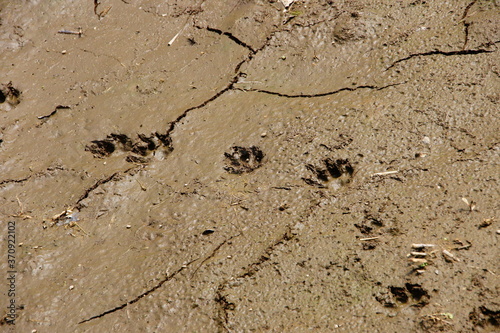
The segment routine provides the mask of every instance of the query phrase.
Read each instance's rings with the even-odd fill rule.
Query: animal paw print
[[[149,162],[148,156],[160,149],[167,153],[171,152],[173,149],[170,137],[159,133],[154,133],[149,136],[142,134],[138,134],[138,139],[133,141],[131,138],[124,134],[118,134],[112,133],[103,140],[95,140],[91,142],[91,144],[86,146],[85,150],[90,152],[97,158],[101,158],[108,157],[116,151],[130,152],[134,154],[126,156],[126,161],[132,163],[145,163]]]
[[[227,164],[224,168],[227,172],[234,174],[240,174],[253,171],[261,166],[264,156],[264,154],[260,148],[256,146],[252,146],[248,148],[244,147],[236,146],[232,146],[232,152],[223,153]]]
[[[12,85],[12,82],[10,82],[6,84],[2,84],[0,87],[0,104],[7,102],[11,107],[15,106],[20,103],[20,101],[21,91],[16,88]]]
[[[320,188],[324,188],[328,187],[330,179],[336,180],[335,185],[337,188],[350,182],[353,176],[354,170],[350,163],[347,159],[335,159],[328,158],[321,161],[324,166],[317,167],[311,164],[306,164],[306,168],[313,173],[313,177],[309,178],[301,178],[309,185],[314,186]]]

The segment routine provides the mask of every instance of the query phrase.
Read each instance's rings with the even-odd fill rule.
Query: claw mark
[[[410,59],[414,57],[426,56],[435,55],[454,56],[457,55],[472,55],[485,53],[489,53],[496,52],[493,50],[480,49],[476,49],[474,50],[470,50],[448,51],[442,51],[438,50],[420,53],[415,53],[394,62],[388,67],[384,70],[386,71],[390,69],[399,63]]]
[[[77,324],[81,324],[99,318],[103,317],[111,313],[115,312],[124,308],[139,301],[139,300],[152,293],[158,289],[164,284],[172,279],[181,272],[192,264],[192,263],[198,259],[195,259],[183,265],[178,269],[170,275],[166,275],[161,281],[152,288],[144,292],[138,296],[133,299],[114,308],[106,311],[100,314],[81,321]]]

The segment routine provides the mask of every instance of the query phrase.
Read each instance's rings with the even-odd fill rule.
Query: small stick
[[[469,211],[471,212],[475,210],[476,209],[476,205],[474,201],[471,200],[470,202],[466,199],[468,198],[462,197],[462,201],[469,207]]]
[[[170,46],[174,43],[177,38],[185,29],[188,25],[188,23],[186,23],[182,29],[169,41],[167,45]]]
[[[427,263],[428,261],[426,259],[422,258],[409,258],[409,261],[416,263]]]
[[[67,34],[78,35],[80,38],[83,34],[83,32],[81,26],[80,28],[79,26],[78,31],[63,30],[59,30],[58,33],[63,34]]]
[[[88,236],[89,234],[76,222],[73,223],[84,233],[84,234]]]
[[[108,7],[98,14],[99,19],[103,18],[110,10],[113,7],[111,6]]]
[[[392,171],[380,172],[372,174],[371,176],[373,177],[374,176],[380,176],[394,174],[399,172],[399,170],[394,170]]]
[[[446,250],[442,250],[442,252],[445,256],[446,258],[451,259],[455,261],[460,262],[460,260],[451,253],[450,252]]]
[[[433,244],[412,244],[411,247],[415,249],[422,248],[435,247],[435,245]]]
[[[424,252],[411,252],[410,254],[414,256],[427,256],[428,254]]]
[[[378,239],[381,237],[379,236],[374,237],[364,238],[360,239],[360,241],[368,241]]]
[[[16,197],[18,204],[20,207],[20,212],[19,212],[16,214],[11,215],[9,216],[16,217],[22,217],[24,219],[30,219],[33,217],[24,213],[24,208],[18,196],[16,194]]]
[[[143,191],[146,191],[147,190],[146,187],[144,187],[137,179],[136,181],[140,186]]]

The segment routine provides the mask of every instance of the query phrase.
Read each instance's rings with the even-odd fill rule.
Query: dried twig
[[[80,37],[83,35],[83,31],[81,27],[80,28],[79,26],[78,31],[64,30],[59,30],[58,33],[63,34],[79,35],[77,36]]]
[[[174,43],[178,36],[185,30],[189,23],[190,22],[186,23],[182,29],[169,41],[167,45],[170,46]]]
[[[371,176],[373,177],[374,176],[381,176],[386,175],[395,174],[399,172],[399,170],[394,170],[392,171],[380,172],[372,174]]]
[[[460,262],[460,259],[459,259],[450,252],[447,250],[443,249],[442,252],[444,256],[447,261],[455,261]]]
[[[467,198],[463,197],[462,196],[462,201],[469,207],[469,211],[471,212],[475,210],[476,208],[476,203],[473,201],[471,199],[470,203]]]
[[[18,213],[10,215],[13,217],[19,217],[25,219],[31,219],[32,217],[32,216],[25,214],[23,205],[20,200],[18,196],[16,194],[16,197],[18,204],[20,208],[20,211]]]
[[[426,263],[428,262],[427,259],[421,258],[409,258],[408,260],[414,263]]]
[[[436,246],[433,244],[412,244],[411,247],[415,249],[423,248],[434,247]]]
[[[380,236],[375,236],[377,237],[362,238],[361,237],[360,241],[366,241],[375,240],[380,238]]]

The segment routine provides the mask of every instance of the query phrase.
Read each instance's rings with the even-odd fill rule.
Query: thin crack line
[[[474,1],[467,5],[465,9],[461,19],[460,22],[463,22],[464,26],[464,43],[462,47],[462,50],[465,50],[466,47],[468,42],[469,36],[469,28],[472,23],[473,22],[466,22],[466,19],[469,11],[472,7],[477,1],[478,0],[474,0]]]
[[[240,69],[242,65],[251,61],[257,53],[263,50],[269,43],[271,39],[277,31],[271,32],[269,36],[267,37],[265,42],[259,49],[255,50],[251,47],[245,43],[241,41],[229,33],[225,33],[217,29],[212,29],[216,32],[219,31],[223,34],[227,36],[232,36],[232,40],[250,50],[250,53],[240,62],[235,66],[234,72],[235,74],[227,86],[219,91],[211,97],[200,104],[196,106],[191,107],[187,109],[180,115],[174,120],[170,122],[167,130],[165,134],[168,138],[174,130],[176,125],[184,118],[185,118],[190,111],[202,108],[211,102],[215,100],[230,90],[234,90],[234,86],[238,81],[241,75]],[[205,29],[201,27],[197,26],[195,27],[199,29]],[[210,31],[211,28],[205,28]]]
[[[30,175],[24,178],[18,179],[7,179],[0,181],[0,186],[11,183],[22,183],[30,179],[33,175]]]
[[[82,206],[81,202],[89,196],[91,192],[98,188],[102,185],[114,180],[120,175],[123,174],[127,174],[131,171],[141,167],[143,166],[134,166],[122,172],[123,171],[118,171],[109,176],[105,178],[100,179],[93,185],[85,190],[85,193],[81,195],[81,196],[76,202],[74,206],[74,207],[79,210],[83,207]]]
[[[233,236],[232,236],[226,239],[216,247],[214,249],[199,265],[194,271],[191,276],[191,278],[193,278],[195,274],[196,274],[203,264],[207,262],[209,259],[213,258],[220,249],[220,248],[231,240],[241,235],[241,233],[238,234]]]
[[[89,53],[98,58],[98,57],[103,56],[110,58],[118,62],[122,67],[127,68],[116,56],[112,55],[104,54],[100,54],[96,53],[93,51],[81,48],[77,48],[83,52],[88,53]]]
[[[245,267],[243,272],[236,276],[235,280],[242,279],[253,276],[255,274],[260,270],[260,265],[270,260],[271,255],[278,246],[282,244],[285,244],[295,237],[290,226],[287,226],[285,232],[281,236],[265,249],[259,257],[252,263]],[[219,327],[223,328],[226,332],[230,332],[227,326],[229,319],[229,315],[228,311],[234,310],[235,304],[229,301],[224,294],[230,280],[225,280],[219,284],[216,291],[214,300],[216,304],[217,312],[215,320]],[[236,235],[235,237],[240,235]]]
[[[477,1],[478,0],[473,0],[472,2],[467,5],[462,16],[460,21],[466,20],[464,19],[467,17],[468,13],[471,8]]]
[[[371,85],[364,85],[353,87],[346,87],[333,91],[321,93],[311,94],[289,94],[272,91],[261,89],[253,89],[255,88],[247,89],[240,89],[238,90],[253,92],[257,92],[289,98],[311,98],[328,96],[337,94],[344,91],[355,91],[359,89],[365,89],[382,90],[394,86],[401,85],[407,83],[407,81],[403,82],[395,83],[380,87]]]
[[[220,35],[222,35],[226,36],[237,44],[248,49],[249,50],[254,54],[258,51],[253,48],[253,47],[238,38],[231,33],[226,31],[223,31],[219,29],[208,27],[204,28],[200,26],[194,26],[198,29],[205,29],[208,31],[216,33]]]
[[[222,89],[210,98],[206,100],[200,104],[196,106],[191,107],[187,109],[173,121],[171,121],[165,135],[168,137],[174,131],[175,127],[181,120],[187,116],[190,111],[202,108],[211,102],[215,100],[228,91],[233,90],[233,86],[237,81],[240,75],[241,74],[237,73],[226,87]],[[237,65],[236,70],[238,73],[240,66],[248,59],[245,59]]]
[[[414,57],[426,56],[435,55],[454,56],[457,55],[472,55],[486,53],[491,53],[496,51],[497,50],[476,49],[473,49],[469,50],[448,51],[444,51],[436,50],[427,52],[411,54],[408,56],[398,60],[394,62],[388,67],[384,70],[386,71],[390,69],[399,63],[410,59]]]
[[[45,170],[33,173],[23,178],[19,179],[10,179],[0,180],[0,187],[2,187],[7,184],[16,183],[23,183],[33,178],[37,179],[36,178],[44,176],[50,176],[52,171],[67,171],[63,166],[59,166],[57,165],[53,167],[49,167]]]
[[[181,272],[192,264],[192,263],[199,259],[195,259],[183,265],[178,269],[170,275],[166,275],[164,279],[163,279],[156,285],[152,288],[144,292],[138,296],[133,299],[114,308],[106,311],[100,314],[81,321],[77,324],[81,324],[96,319],[101,318],[107,315],[122,309],[128,306],[137,302],[141,299],[157,290],[164,284],[172,279]]]

